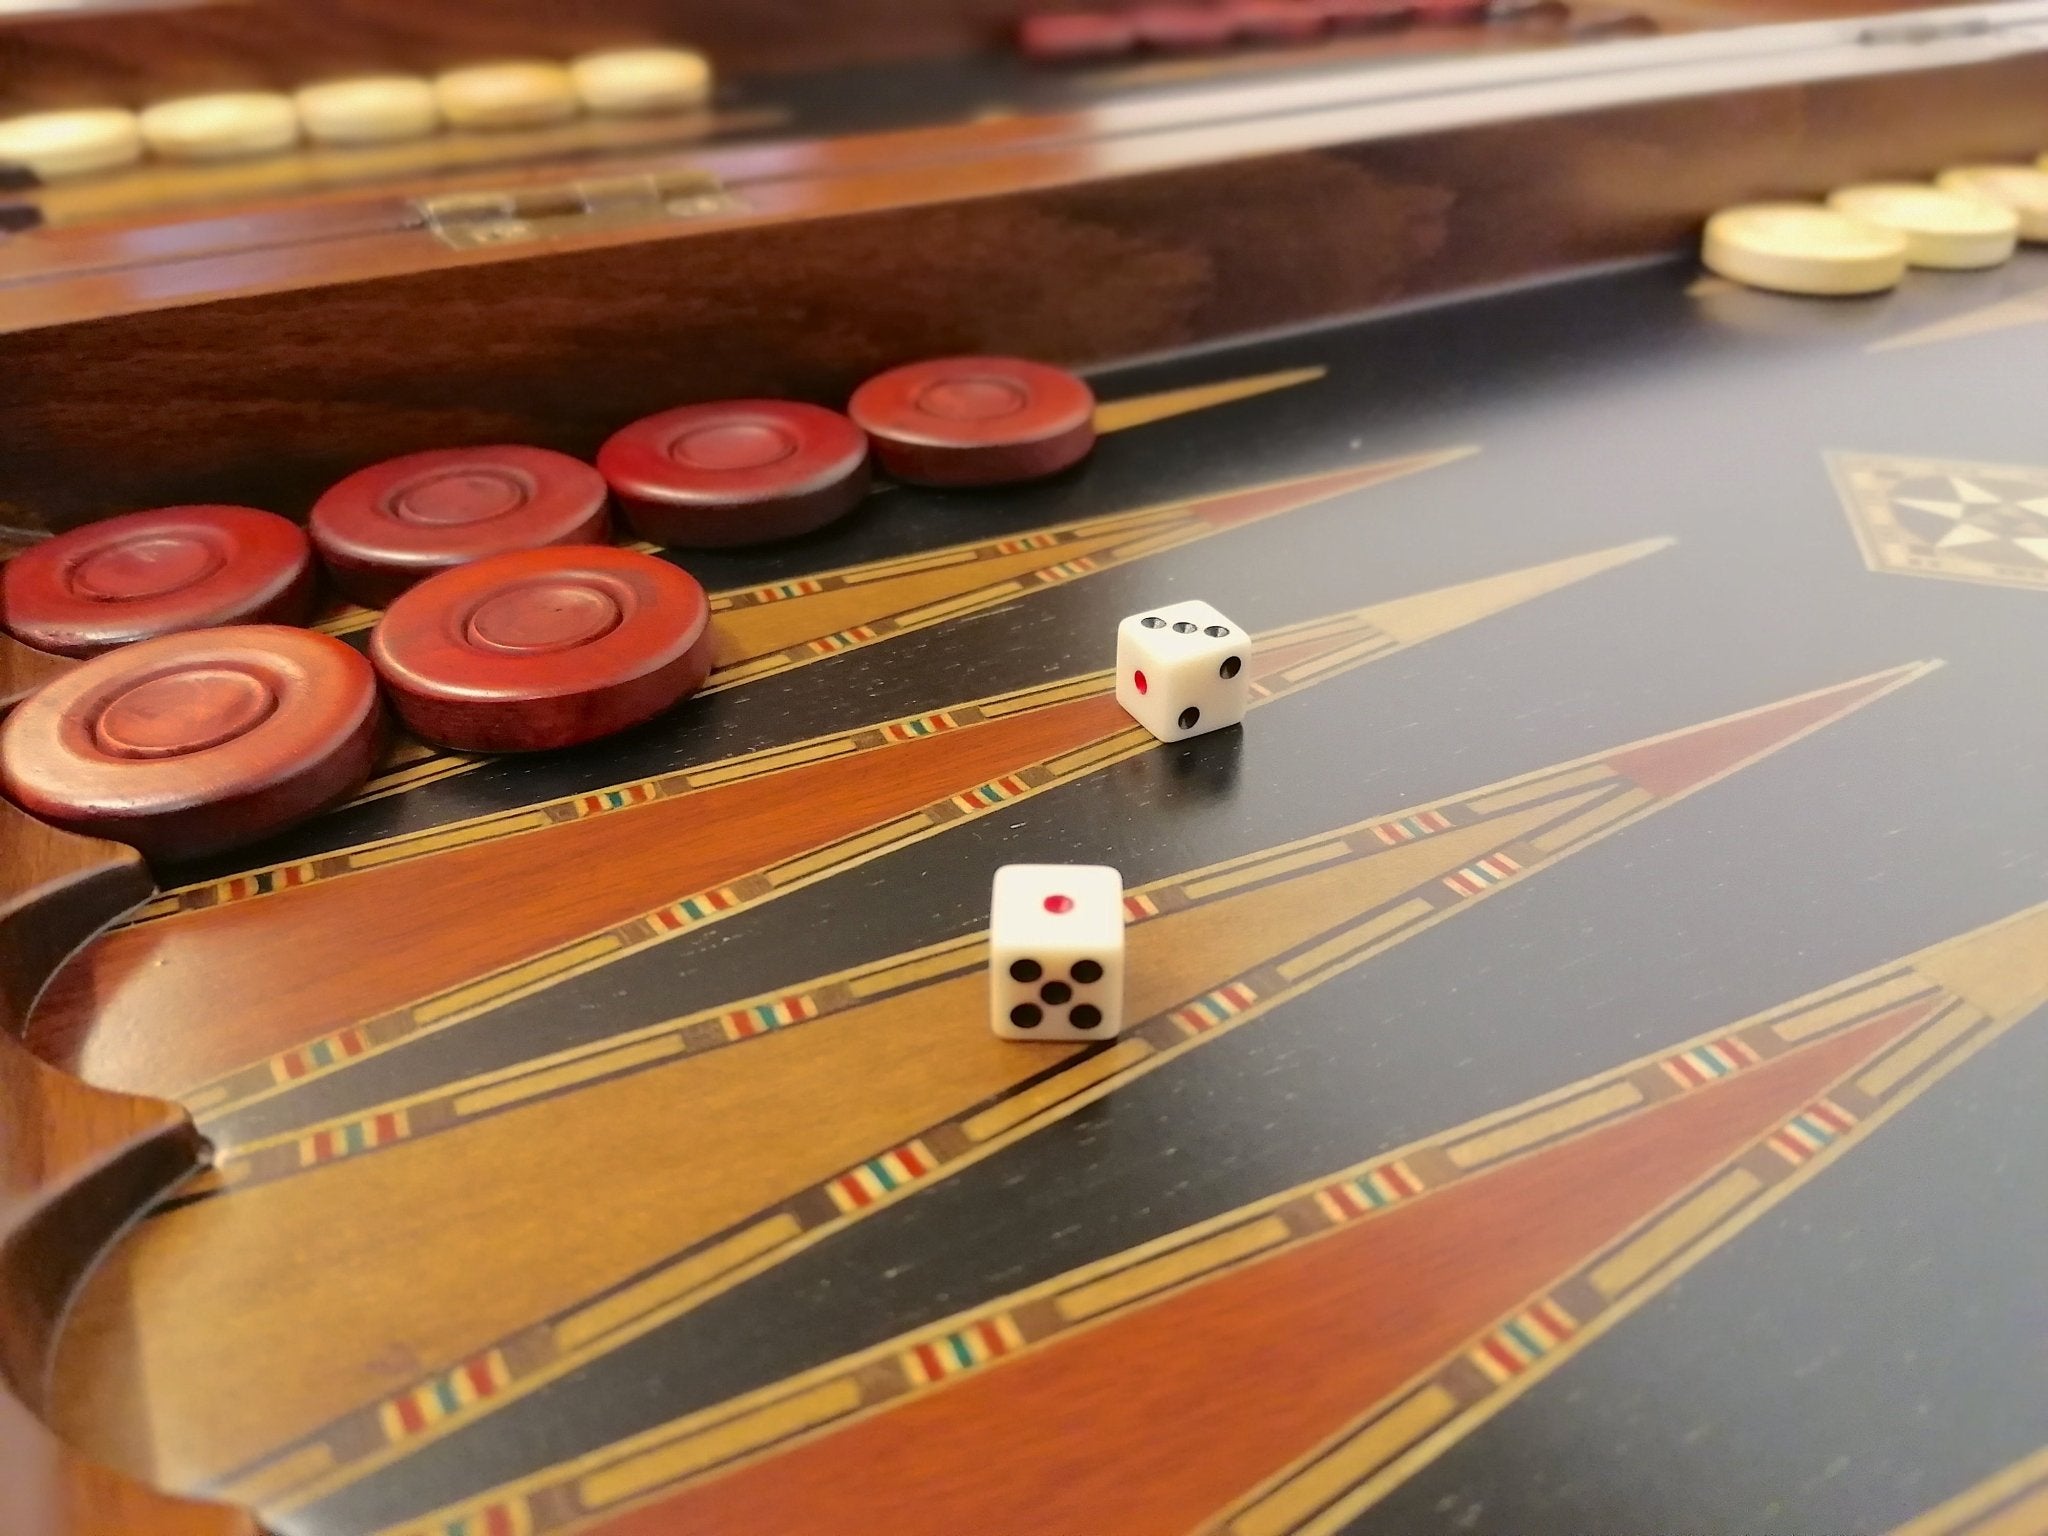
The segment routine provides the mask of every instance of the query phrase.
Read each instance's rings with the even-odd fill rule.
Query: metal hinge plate
[[[468,192],[415,200],[415,208],[425,227],[448,246],[463,249],[547,240],[658,219],[694,218],[744,209],[745,201],[727,189],[718,177],[706,171],[690,170],[575,182],[557,186],[497,192]]]

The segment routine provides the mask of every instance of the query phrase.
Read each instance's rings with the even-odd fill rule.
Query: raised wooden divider
[[[97,929],[151,894],[152,879],[133,849],[55,830],[0,802],[0,1529],[8,1536],[246,1536],[259,1528],[242,1512],[175,1499],[84,1460],[54,1439],[38,1418],[57,1329],[68,1298],[100,1252],[150,1201],[200,1167],[205,1147],[188,1119],[175,1105],[96,1090],[34,1059],[19,1040],[33,998],[63,958]]]

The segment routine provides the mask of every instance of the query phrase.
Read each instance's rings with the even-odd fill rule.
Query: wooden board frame
[[[2013,40],[1969,35],[1877,48],[1823,25],[1608,45],[1597,70],[1533,56],[1403,72],[1400,85],[1302,99],[1269,86],[1072,118],[998,121],[866,139],[754,147],[703,161],[737,196],[728,210],[479,248],[451,248],[412,210],[353,204],[281,212],[244,247],[155,260],[103,244],[84,260],[0,282],[0,524],[51,531],[111,513],[185,501],[241,501],[298,516],[334,478],[377,458],[464,441],[526,441],[586,456],[618,425],[657,409],[708,398],[772,394],[838,403],[864,375],[920,354],[1015,351],[1081,367],[1586,267],[1683,251],[1713,207],[1755,198],[1812,195],[1854,178],[1922,176],[1955,160],[2030,157],[2048,135],[2048,55],[2022,30],[2039,6],[2012,7]]]

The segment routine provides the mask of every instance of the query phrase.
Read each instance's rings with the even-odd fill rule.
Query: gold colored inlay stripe
[[[1238,1515],[1226,1528],[1230,1536],[1283,1536],[1365,1477],[1445,1422],[1459,1408],[1456,1399],[1440,1385],[1432,1383]]]
[[[972,1142],[988,1141],[1096,1084],[1117,1075],[1153,1053],[1153,1047],[1141,1038],[1125,1038],[1116,1045],[1002,1101],[963,1122],[962,1129]]]
[[[1291,983],[1369,944],[1428,915],[1434,909],[1426,899],[1412,898],[1300,954],[1280,963],[1277,968],[1281,975]]]
[[[1563,791],[1613,780],[1617,775],[1602,762],[1570,773],[1550,775],[1494,794],[1471,800],[1469,804],[1474,811],[1483,816],[1535,801]]]
[[[600,1053],[550,1069],[528,1074],[456,1097],[451,1108],[457,1116],[465,1117],[497,1109],[580,1083],[638,1068],[682,1053],[682,1041],[671,1033],[627,1048]]]
[[[1634,1084],[1625,1080],[1569,1100],[1554,1107],[1448,1147],[1447,1155],[1456,1166],[1467,1169],[1490,1163],[1642,1103],[1642,1093]]]
[[[922,815],[901,819],[833,844],[812,854],[778,865],[766,871],[765,877],[771,885],[786,885],[821,870],[832,867],[864,853],[881,848],[927,828],[929,824]]]
[[[564,1354],[584,1349],[599,1339],[650,1314],[747,1261],[797,1239],[803,1229],[793,1215],[781,1213],[747,1227],[720,1242],[665,1267],[654,1274],[563,1319],[553,1331],[557,1350]]]
[[[1289,1241],[1289,1227],[1281,1216],[1269,1215],[1129,1268],[1058,1297],[1054,1307],[1068,1322],[1079,1322],[1191,1278],[1214,1271],[1241,1258]]]
[[[1750,1199],[1762,1188],[1761,1180],[1748,1170],[1736,1167],[1681,1204],[1591,1272],[1591,1284],[1609,1300],[1627,1292]]]
[[[1795,1013],[1772,1026],[1772,1032],[1783,1042],[1796,1043],[1828,1031],[1848,1019],[1881,1012],[1929,990],[1927,980],[1912,972],[1907,972],[1874,986],[1857,989],[1839,998]]]
[[[1190,883],[1184,889],[1190,899],[1198,900],[1273,876],[1313,866],[1345,855],[1351,850],[1341,839],[1274,858],[1258,861],[1207,879]]]
[[[414,1006],[414,1018],[421,1023],[441,1021],[471,1008],[503,1000],[526,987],[550,980],[578,967],[622,950],[626,945],[614,934],[605,934]]]
[[[1528,839],[1532,846],[1547,854],[1557,852],[1577,842],[1590,833],[1613,825],[1637,810],[1654,802],[1655,797],[1647,790],[1636,788],[1603,803],[1591,810],[1566,822],[1534,834]]]
[[[1901,1083],[1986,1020],[1985,1015],[1974,1009],[1959,1005],[1949,1014],[1899,1045],[1857,1079],[1856,1086],[1874,1098],[1884,1098]]]
[[[641,1455],[581,1479],[576,1489],[582,1508],[599,1510],[856,1410],[861,1405],[861,1390],[851,1378],[841,1378],[746,1414],[661,1449]]]

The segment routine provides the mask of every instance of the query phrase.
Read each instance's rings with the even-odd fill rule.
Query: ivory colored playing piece
[[[0,122],[0,163],[24,166],[46,181],[89,174],[129,165],[140,159],[144,149],[137,115],[120,108],[94,108],[40,113]]]
[[[1898,284],[1907,266],[1907,242],[1902,235],[1815,204],[1781,203],[1737,206],[1714,214],[1706,223],[1701,257],[1710,271],[1748,286],[1801,295],[1842,296],[1881,292]]]
[[[596,462],[636,533],[653,542],[682,548],[739,545],[791,537],[820,527],[851,511],[869,489],[868,440],[846,416],[814,405],[776,400],[737,400],[685,406],[634,422],[613,435],[600,449]]]
[[[590,53],[573,60],[568,68],[576,90],[587,110],[603,115],[632,115],[688,110],[702,106],[710,97],[713,73],[705,57],[692,49],[649,47]]]
[[[607,546],[569,546],[500,555],[456,568],[417,585],[394,602],[370,638],[370,657],[401,718],[421,738],[462,752],[536,751],[588,742],[645,721],[695,692],[709,674],[712,648],[708,601],[696,580],[665,559]]]
[[[424,451],[377,463],[346,477],[318,498],[310,515],[311,537],[339,587],[358,602],[381,607],[418,581],[458,565],[505,552],[554,545],[602,542],[608,526],[608,497],[603,477],[589,464],[550,450],[514,445]]]
[[[569,72],[557,64],[539,61],[515,61],[463,67],[443,73],[434,84],[442,113],[449,123],[459,128],[500,129],[539,126],[565,121],[579,112],[579,98]]]
[[[900,480],[938,486],[992,485],[1031,480],[1059,472],[1084,458],[1095,442],[1093,392],[1080,377],[1056,367],[1009,357],[972,356],[935,359],[889,370],[862,383],[849,400],[848,413],[869,436],[884,471]]]
[[[78,527],[27,549],[0,568],[0,598],[7,629],[27,645],[66,656],[87,656],[165,634],[231,624],[306,622],[314,609],[316,578],[311,546],[303,529],[277,514],[245,507],[201,505],[166,508],[114,517]]]
[[[382,715],[372,669],[359,653],[337,639],[303,630],[258,625],[211,629],[147,640],[83,663],[29,695],[0,726],[0,787],[23,808],[57,826],[130,844],[152,859],[187,859],[228,849],[276,833],[352,793],[368,778],[381,743]]]
[[[989,937],[992,1029],[1000,1037],[1022,1040],[1095,1040],[1116,1036],[1123,1026],[1125,919],[1120,873],[1107,866],[1060,864],[1016,864],[999,867],[993,880]]]
[[[2035,168],[2022,165],[1967,165],[1943,171],[1935,180],[1938,187],[1951,192],[1983,198],[2008,208],[2018,220],[2020,238],[2030,242],[2048,242],[2048,167]]]
[[[1851,217],[1895,231],[1906,239],[1909,264],[1924,268],[1968,270],[1996,266],[2013,256],[2018,238],[2018,218],[2010,209],[1986,199],[1944,191],[1934,186],[1906,183],[1873,183],[1842,188],[1829,195],[1828,206]]]
[[[1244,668],[1251,642],[1245,631],[1205,601],[1190,600],[1132,615],[1118,624],[1115,691],[1118,703],[1160,741],[1173,742],[1240,724],[1249,705],[1249,676]]]
[[[286,150],[297,142],[301,126],[292,98],[273,92],[233,92],[182,98],[145,108],[139,119],[142,135],[151,150],[166,159],[203,160],[250,156]]]
[[[308,135],[319,142],[344,146],[393,142],[428,137],[441,126],[441,113],[433,84],[425,79],[406,76],[378,76],[324,82],[301,88],[295,95],[297,109]]]

